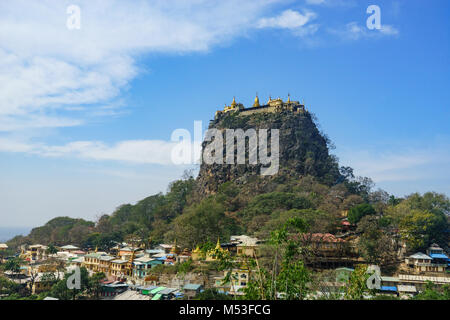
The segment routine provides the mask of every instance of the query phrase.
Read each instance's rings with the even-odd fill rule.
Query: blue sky
[[[126,4],[122,1],[3,1],[0,5],[0,213],[3,226],[37,226],[59,215],[94,219],[102,213],[110,213],[121,203],[132,203],[154,193],[166,190],[169,182],[180,177],[186,167],[170,164],[171,133],[179,127],[193,132],[194,120],[202,120],[204,129],[217,110],[235,97],[246,106],[252,104],[256,91],[264,102],[269,96],[287,98],[288,91],[296,100],[304,100],[309,110],[318,116],[321,128],[334,142],[341,164],[355,168],[356,174],[371,177],[378,187],[398,196],[430,190],[450,194],[450,110],[450,4],[446,1],[267,0],[257,1],[180,1],[136,1]],[[67,8],[72,3],[81,8],[81,30],[67,30]],[[381,30],[369,30],[366,25],[368,5],[379,5],[381,12]]]

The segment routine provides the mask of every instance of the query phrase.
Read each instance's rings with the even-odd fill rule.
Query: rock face
[[[279,170],[277,174],[269,176],[261,176],[261,164],[251,165],[248,160],[248,143],[246,143],[246,164],[224,164],[207,164],[202,162],[196,184],[196,193],[204,196],[215,193],[220,185],[229,181],[239,184],[245,184],[249,182],[279,179],[283,177],[297,178],[307,175],[313,176],[323,183],[330,185],[335,183],[340,177],[337,161],[328,151],[328,139],[319,132],[309,112],[297,113],[283,111],[275,113],[262,113],[247,115],[243,115],[238,112],[228,114],[210,122],[209,129],[217,129],[221,131],[224,143],[226,143],[225,129],[240,129],[247,130],[253,127],[258,133],[260,129],[268,129],[268,142],[270,142],[270,129],[279,129]],[[202,154],[206,146],[211,143],[204,141],[202,145]],[[236,153],[236,142],[234,148]]]

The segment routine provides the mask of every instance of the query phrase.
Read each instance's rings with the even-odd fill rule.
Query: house
[[[250,237],[245,235],[240,235],[242,236],[232,236],[231,239],[232,243],[236,243],[236,252],[238,256],[243,256],[254,257],[256,254],[257,248],[260,242],[257,238]]]
[[[345,242],[346,241],[333,235],[329,233],[305,233],[302,239],[304,243],[310,245],[311,249],[316,253],[326,255],[333,255],[337,252],[341,250]]]
[[[187,248],[185,248],[180,254],[176,256],[176,262],[179,263],[183,263],[191,259],[191,254]]]
[[[405,258],[405,262],[407,266],[412,270],[409,270],[417,273],[429,271],[429,268],[431,265],[432,258],[425,254],[421,252],[418,252]]]
[[[173,246],[174,245],[168,244],[160,244],[155,248],[158,249],[163,250],[166,254],[171,252],[170,251],[172,250]]]
[[[127,291],[129,286],[126,284],[122,282],[118,281],[104,281],[101,286],[101,296],[106,297],[114,297],[122,293]]]
[[[112,260],[111,263],[110,274],[116,278],[116,279],[123,278],[128,274],[128,270],[127,266],[129,261],[128,260],[120,259],[114,259],[116,260]]]
[[[445,254],[444,250],[437,245],[437,244],[433,244],[427,249],[427,253],[432,259],[432,265],[443,269],[445,269],[441,271],[443,271],[448,267],[450,266],[450,261],[449,257]]]
[[[148,270],[156,266],[156,265],[163,264],[163,261],[153,258],[144,256],[136,259],[133,262],[134,267],[133,268],[133,276],[137,278],[143,278],[147,276],[148,272]]]
[[[243,295],[242,290],[247,287],[249,281],[251,276],[251,272],[244,264],[240,268],[236,268],[232,270],[229,282],[224,282],[225,279],[229,271],[224,271],[224,277],[216,277],[215,282],[215,287],[220,290],[228,294],[237,295]]]
[[[193,298],[198,294],[200,293],[203,287],[201,284],[186,284],[185,286],[184,284],[183,290],[184,296],[189,300]]]
[[[31,245],[27,247],[29,248],[23,247],[21,248],[21,252],[20,257],[30,262],[35,262],[43,260],[47,258],[47,252],[48,247],[43,245],[37,244],[35,245]]]
[[[90,253],[84,256],[83,266],[84,266],[89,270],[93,272],[103,272],[106,274],[108,273],[110,269],[111,263],[115,258],[111,256],[104,252],[93,252],[95,253]]]

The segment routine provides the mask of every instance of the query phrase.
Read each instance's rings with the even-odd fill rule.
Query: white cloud
[[[316,14],[310,11],[305,11],[303,14],[293,10],[289,9],[284,11],[279,15],[274,17],[267,18],[263,18],[258,21],[258,28],[275,28],[294,29],[298,29],[304,26],[309,22],[316,17]]]
[[[344,147],[339,153],[340,165],[348,165],[355,169],[355,175],[371,177],[376,183],[394,182],[417,181],[427,179],[441,179],[450,178],[450,154],[448,151],[448,142],[442,143],[431,143],[426,147],[409,148],[399,147],[395,150],[386,147],[384,151],[368,150],[350,150]]]
[[[338,29],[328,29],[329,33],[336,35],[345,40],[357,40],[365,38],[371,38],[383,36],[395,36],[399,34],[399,31],[394,27],[390,25],[382,25],[380,30],[369,30],[366,26],[362,26],[355,22],[351,22],[346,24],[344,28]]]
[[[348,7],[353,7],[359,4],[354,0],[305,0],[305,3],[309,5],[317,5],[331,7],[343,6]]]
[[[64,145],[48,145],[41,143],[32,143],[12,138],[6,139],[0,137],[0,152],[25,153],[50,158],[75,158],[98,161],[115,161],[133,164],[148,164],[175,165],[172,156],[172,151],[175,146],[179,145],[178,142],[159,140],[126,140],[110,145],[104,143],[99,141],[77,141],[68,143]],[[194,164],[194,146],[200,147],[201,142],[189,142],[189,146],[191,151],[190,158],[192,164]]]
[[[81,30],[68,30],[66,26],[68,1],[52,0],[31,1],[30,0],[0,1],[0,131],[12,131],[22,129],[28,126],[47,127],[74,126],[83,123],[84,113],[105,115],[97,110],[98,105],[110,104],[139,72],[136,62],[140,55],[151,52],[177,53],[203,51],[246,33],[276,0],[249,1],[241,0],[214,1],[200,0],[187,1],[179,0],[168,1],[164,0],[126,2],[118,0],[105,1],[97,0],[80,0],[75,3],[81,7]],[[54,114],[62,110],[69,112],[63,116]],[[78,111],[74,118],[70,111]],[[38,117],[38,125],[33,125]],[[87,107],[79,110],[80,105]]]
[[[382,25],[380,31],[382,34],[389,35],[398,35],[399,33],[399,31],[397,29],[390,25]]]
[[[139,164],[160,164],[165,165],[172,164],[171,159],[171,152],[176,143],[159,140],[133,140],[123,141],[110,146],[102,142],[90,141],[78,141],[59,146],[53,146],[37,143],[35,144],[4,139],[0,139],[0,151],[5,152],[18,152],[38,155],[44,157],[74,157],[87,160],[106,161],[118,161]]]

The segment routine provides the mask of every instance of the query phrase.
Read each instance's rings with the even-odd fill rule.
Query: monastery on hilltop
[[[264,105],[260,105],[259,99],[258,95],[256,95],[253,106],[249,108],[245,108],[242,103],[237,103],[234,96],[231,105],[225,105],[224,109],[216,111],[215,118],[217,119],[229,112],[239,112],[239,114],[246,115],[255,113],[268,112],[274,113],[283,111],[287,110],[296,113],[308,112],[304,105],[299,103],[299,101],[294,101],[290,99],[290,95],[288,93],[288,100],[284,102],[281,98],[273,99],[269,98],[268,102]]]

